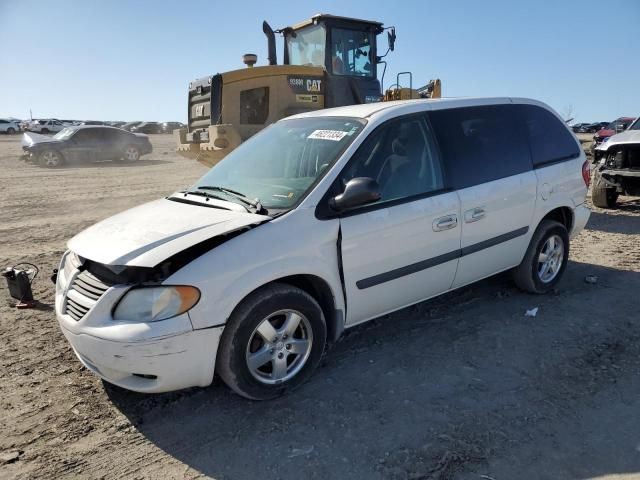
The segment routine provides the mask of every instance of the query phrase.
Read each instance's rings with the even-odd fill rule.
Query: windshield
[[[296,65],[324,66],[325,62],[325,45],[326,33],[324,27],[320,25],[315,25],[290,33],[287,37],[287,46],[289,58],[289,64]]]
[[[233,151],[199,180],[189,191],[193,191],[200,187],[212,186],[221,187],[239,192],[251,199],[258,199],[265,208],[285,209],[293,206],[337,159],[363,128],[364,122],[353,118],[320,117],[285,120],[274,124],[260,132]],[[234,196],[227,196],[228,201],[234,201]]]
[[[64,140],[72,136],[73,134],[76,130],[74,129],[69,128],[65,128],[52,137],[55,139],[60,140]]]
[[[640,117],[638,117],[634,122],[628,129],[631,130],[640,130]]]

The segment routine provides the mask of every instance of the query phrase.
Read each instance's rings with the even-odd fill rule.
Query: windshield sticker
[[[281,198],[285,198],[290,199],[294,197],[294,192],[290,192],[286,195],[282,194],[273,194],[272,197]]]
[[[318,139],[335,141],[339,141],[346,136],[348,132],[341,131],[337,130],[316,130],[310,134],[307,138],[310,139]]]
[[[346,135],[351,136],[359,129],[357,128],[359,127],[355,126],[351,128],[351,130],[346,133]]]

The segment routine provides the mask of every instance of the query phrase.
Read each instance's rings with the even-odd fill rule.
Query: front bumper
[[[213,380],[216,356],[223,326],[198,330],[193,329],[188,313],[165,320],[146,323],[118,321],[113,319],[112,312],[117,303],[130,287],[125,285],[105,286],[106,290],[96,299],[83,297],[75,282],[81,271],[71,267],[66,267],[72,271],[64,272],[66,253],[60,265],[56,281],[55,314],[61,329],[80,361],[90,370],[108,382],[133,391],[148,393],[162,392],[197,386],[208,386]],[[78,308],[83,309],[80,316]]]
[[[82,333],[76,334],[64,328],[64,319],[58,318],[62,331],[70,343],[76,355],[83,365],[108,382],[133,391],[147,393],[157,393],[197,386],[203,387],[212,384],[217,346],[223,327],[195,331],[166,338],[153,338],[143,342],[116,342]]]

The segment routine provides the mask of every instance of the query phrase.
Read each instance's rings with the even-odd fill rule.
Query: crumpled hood
[[[50,136],[40,134],[31,132],[24,133],[20,144],[24,147],[31,147],[36,144],[45,143],[58,143],[59,141],[54,139]]]
[[[614,145],[625,144],[633,144],[637,143],[640,144],[640,130],[628,130],[612,136],[605,142],[599,145],[595,149],[602,150],[607,150],[610,146]]]
[[[154,267],[167,258],[205,240],[233,231],[248,225],[262,223],[271,217],[249,213],[175,202],[166,198],[141,205],[106,219],[86,229],[71,239],[68,243],[69,248],[80,256],[103,264]]]

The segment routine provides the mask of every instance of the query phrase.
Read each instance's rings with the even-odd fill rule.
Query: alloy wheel
[[[565,252],[564,243],[561,237],[557,235],[551,235],[546,241],[540,251],[537,262],[538,266],[537,270],[540,281],[544,283],[549,283],[557,276],[562,267]]]
[[[48,151],[43,154],[42,158],[43,160],[43,164],[48,167],[57,167],[60,163],[60,159],[59,155],[55,152],[51,151]]]
[[[252,333],[248,342],[245,356],[248,369],[252,376],[261,383],[271,385],[284,382],[294,377],[304,367],[310,354],[313,342],[313,334],[309,320],[300,312],[293,310],[280,310],[263,319]]]
[[[139,159],[139,154],[138,150],[134,147],[129,147],[124,151],[124,156],[127,161],[135,161]]]

